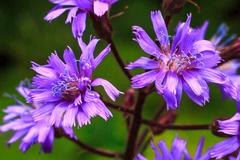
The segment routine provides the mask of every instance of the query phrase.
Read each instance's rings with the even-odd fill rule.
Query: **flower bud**
[[[186,0],[163,0],[162,5],[163,10],[168,14],[175,14],[181,11],[184,6],[186,2]]]
[[[158,123],[164,125],[169,125],[175,122],[177,115],[175,111],[167,111],[167,112],[160,116],[157,120]],[[152,128],[153,133],[156,134],[161,134],[164,130],[165,129],[157,128]]]
[[[124,101],[123,99],[124,103],[123,101],[124,107],[128,108],[132,108],[133,104],[134,106],[135,100],[135,90],[133,88],[129,88],[131,89],[128,89],[124,95]]]
[[[228,45],[225,47],[219,50],[220,51],[220,55],[224,61],[223,63],[233,59],[239,59],[240,57],[240,38],[239,38],[235,40],[232,44]]]

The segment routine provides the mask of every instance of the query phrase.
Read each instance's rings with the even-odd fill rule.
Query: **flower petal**
[[[103,16],[109,9],[109,4],[101,1],[100,0],[97,0],[93,1],[93,9],[94,13],[98,16]]]
[[[152,40],[148,35],[141,27],[137,26],[134,26],[132,27],[133,31],[134,35],[135,33],[135,38],[134,40],[138,42],[139,46],[147,53],[157,58],[159,58],[163,56],[163,54],[161,54],[161,52],[159,48]]]
[[[44,18],[45,20],[50,22],[61,15],[66,11],[70,9],[71,8],[64,8],[57,6],[55,7],[51,10],[49,12]]]
[[[211,158],[221,159],[223,157],[234,152],[235,151],[239,148],[239,141],[237,136],[235,136],[230,138],[229,138],[223,141],[218,143],[212,147],[210,154],[211,154]]]
[[[78,106],[69,105],[64,115],[63,120],[62,126],[67,127],[75,127],[76,125],[75,121],[77,113],[78,113]]]
[[[221,71],[215,70],[217,69],[203,68],[205,69],[201,69],[200,72],[201,75],[206,81],[219,84],[225,84],[227,82],[227,78],[226,75],[224,75]]]
[[[160,66],[159,62],[156,61],[146,57],[140,57],[139,59],[134,62],[130,63],[126,68],[130,70],[133,69],[137,68],[150,69],[155,69],[160,67]]]
[[[82,37],[84,30],[85,32],[86,24],[86,19],[87,13],[85,12],[81,11],[76,15],[77,16],[73,18],[72,25],[72,32],[75,38],[80,37]]]
[[[158,144],[159,147],[163,155],[163,159],[166,160],[164,159],[169,160],[173,160],[173,158],[168,150],[168,149],[164,141],[160,141]]]
[[[165,22],[160,11],[152,11],[151,14],[151,18],[155,33],[156,33],[158,40],[160,43],[160,45],[165,47],[169,46],[169,39],[167,30]]]
[[[111,48],[109,44],[104,50],[102,50],[94,60],[94,67],[96,68],[101,62],[108,54],[109,53],[111,52]]]
[[[155,81],[159,71],[157,70],[153,70],[151,71],[145,72],[145,73],[134,76],[131,80],[132,80],[132,88],[142,88],[146,86],[154,81]]]
[[[104,89],[109,97],[114,101],[116,100],[116,96],[117,98],[120,94],[124,94],[121,92],[116,88],[109,82],[108,81],[101,78],[98,78],[94,80],[91,85],[93,86],[97,86],[102,85],[100,86],[104,87]]]
[[[171,49],[171,53],[174,53],[177,47],[181,42],[184,37],[189,30],[191,19],[192,15],[190,13],[190,16],[189,14],[185,23],[181,23],[177,28],[177,32],[175,36],[174,35],[172,45]]]
[[[177,108],[179,103],[177,97],[177,90],[179,82],[179,79],[176,73],[171,71],[169,71],[166,75],[166,76],[163,82],[163,92],[159,94],[162,94],[165,101],[166,101],[167,107],[168,108],[176,109]]]
[[[77,12],[79,8],[77,7],[73,7],[75,8],[71,8],[69,12],[66,20],[65,23],[71,23],[74,17],[76,17]]]
[[[70,72],[71,73],[77,75],[78,75],[79,71],[78,73],[77,61],[73,52],[71,48],[69,46],[68,48],[64,50],[64,61],[66,62],[66,66],[67,65]]]

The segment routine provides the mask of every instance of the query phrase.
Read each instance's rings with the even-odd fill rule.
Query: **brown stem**
[[[138,139],[137,146],[140,147],[144,141],[149,131],[149,130],[150,129],[146,128],[139,137]],[[157,120],[164,110],[165,108],[165,102],[158,110],[154,116],[153,119],[155,122]]]
[[[133,114],[136,112],[134,110],[127,108],[126,108],[123,106],[115,104],[105,101],[102,101],[109,107],[115,109],[122,112],[127,113]]]
[[[160,116],[162,117],[158,117],[157,122],[160,124],[166,125],[170,125],[174,123],[176,119],[177,115],[175,111],[169,111],[165,112],[165,113]],[[163,133],[166,129],[162,128],[151,127],[151,129],[153,133],[153,135],[158,135]],[[153,137],[149,137],[142,146],[141,150],[140,151],[142,154],[145,151],[150,142],[152,138]]]
[[[146,125],[148,125],[152,127],[164,129],[175,130],[206,130],[211,129],[211,125],[207,124],[195,125],[167,125],[161,124],[157,122],[149,120],[143,119],[142,118],[141,122]]]
[[[124,160],[132,160],[134,158],[136,150],[135,151],[136,146],[136,142],[138,134],[141,124],[141,117],[143,105],[146,97],[146,94],[143,89],[140,89],[138,93],[138,98],[135,107],[135,113],[131,122],[129,131],[128,136],[127,145],[124,156]]]
[[[167,27],[168,27],[169,24],[172,18],[172,16],[171,15],[167,15],[165,19],[166,28]]]
[[[132,77],[132,76],[126,68],[125,70],[125,65],[121,58],[119,53],[117,49],[113,40],[112,41],[112,37],[108,43],[112,44],[111,45],[111,49],[114,56],[120,67],[124,73],[128,78],[130,81]]]
[[[101,156],[113,158],[120,158],[123,156],[120,153],[111,151],[98,148],[95,148],[84,143],[74,138],[72,138],[67,135],[65,135],[65,137],[77,145],[83,149],[87,151]]]

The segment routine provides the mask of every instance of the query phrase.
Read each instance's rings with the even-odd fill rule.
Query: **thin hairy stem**
[[[120,153],[116,152],[115,152],[108,150],[97,148],[95,148],[78,140],[74,138],[70,137],[67,135],[65,135],[66,138],[71,141],[77,145],[81,148],[88,152],[94,153],[94,154],[106,157],[115,158],[120,158],[123,156]]]

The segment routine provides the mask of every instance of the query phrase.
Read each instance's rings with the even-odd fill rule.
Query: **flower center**
[[[54,96],[58,96],[62,97],[67,100],[73,100],[77,97],[82,93],[84,93],[90,81],[90,79],[86,77],[80,79],[76,77],[64,76],[59,76],[62,78],[54,84],[52,88],[52,92]]]
[[[192,54],[183,52],[178,49],[171,55],[170,56],[170,57],[167,63],[167,66],[169,70],[173,70],[178,72],[184,70],[189,69],[191,67],[192,61],[194,61],[197,57],[196,55],[192,55]]]

